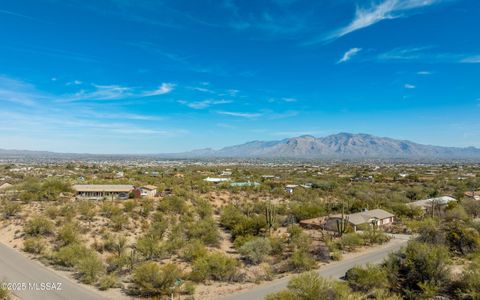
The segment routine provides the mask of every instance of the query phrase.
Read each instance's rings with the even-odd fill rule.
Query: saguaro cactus
[[[347,228],[347,226],[349,218],[348,216],[344,217],[343,213],[342,216],[341,220],[337,220],[337,230],[339,234],[339,236],[341,236],[346,232]]]
[[[277,218],[276,211],[276,207],[270,201],[266,206],[265,211],[265,215],[267,228],[268,234],[270,234],[276,223]]]

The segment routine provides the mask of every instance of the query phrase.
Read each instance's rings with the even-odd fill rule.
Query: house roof
[[[204,181],[211,182],[224,182],[232,180],[229,178],[214,178],[208,177],[204,179]]]
[[[463,194],[468,197],[480,196],[480,191],[468,191]]]
[[[9,188],[13,186],[14,185],[12,185],[8,183],[4,183],[0,185],[0,190],[4,190]]]
[[[85,185],[75,185],[74,184],[73,189],[78,192],[130,192],[134,189],[134,185],[111,185],[93,184],[89,185],[87,184]]]
[[[153,185],[146,185],[141,187],[142,189],[153,190],[157,189],[157,187]]]
[[[299,221],[300,225],[313,226],[319,226],[325,224],[327,218],[325,217],[319,217],[315,218],[303,220]]]
[[[443,197],[439,197],[421,200],[409,203],[411,204],[409,205],[423,207],[432,205],[432,203],[438,204],[441,205],[445,205],[452,201],[454,202],[458,201],[454,198],[449,196],[441,196]]]
[[[363,224],[368,223],[373,219],[384,219],[389,218],[394,216],[393,214],[382,209],[372,209],[374,210],[369,210],[361,212],[346,215],[347,218],[348,216],[348,222],[349,222],[354,225],[359,225]],[[341,218],[341,214],[336,214],[331,216],[331,218]]]
[[[260,186],[260,183],[256,182],[246,181],[248,182],[234,182],[229,185],[236,187],[253,186]]]

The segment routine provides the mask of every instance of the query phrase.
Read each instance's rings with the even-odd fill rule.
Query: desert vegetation
[[[186,165],[158,166],[72,163],[55,165],[32,165],[25,171],[14,171],[18,165],[0,165],[0,177],[6,178],[13,186],[1,194],[2,231],[5,241],[53,268],[68,271],[78,280],[102,290],[115,289],[131,296],[147,297],[177,295],[182,297],[199,299],[217,296],[220,284],[228,294],[230,287],[242,288],[286,274],[307,272],[292,280],[288,290],[269,296],[269,299],[324,299],[349,299],[341,297],[369,297],[373,299],[418,299],[424,295],[443,295],[459,299],[478,299],[478,277],[479,223],[480,203],[467,198],[464,193],[479,187],[480,168],[474,165],[376,165],[370,164],[306,165],[288,164],[268,165]],[[339,260],[350,253],[389,242],[389,232],[419,235],[404,250],[390,257],[383,265],[352,269],[348,274],[346,283],[329,282],[308,272],[333,260]],[[357,233],[349,226],[341,233],[316,228],[311,229],[300,226],[299,221],[342,213],[353,213],[380,207],[395,214],[395,223],[385,228],[367,226]],[[158,195],[152,199],[139,198],[133,193],[128,200],[75,200],[72,188],[74,183],[152,185],[158,186]],[[413,201],[449,194],[460,201],[427,213],[407,204]],[[258,186],[231,186],[229,182],[216,184],[205,182],[203,178],[217,176],[227,169],[233,181],[258,181]],[[292,193],[285,190],[287,184],[299,185]],[[120,167],[125,174],[120,179],[115,176]],[[351,180],[371,176],[372,180]]]

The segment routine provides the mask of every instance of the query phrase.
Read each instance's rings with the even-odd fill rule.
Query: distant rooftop
[[[374,210],[369,210],[361,212],[351,214],[347,215],[348,217],[348,221],[353,224],[355,225],[359,225],[364,224],[370,222],[371,219],[381,219],[379,220],[385,219],[391,217],[395,216],[394,215],[382,209],[372,209]],[[333,215],[330,217],[337,218],[341,218],[341,214],[335,214],[337,215]]]
[[[129,192],[133,190],[135,186],[131,185],[116,185],[90,184],[86,184],[84,185],[75,185],[74,184],[73,189],[78,192]]]
[[[410,205],[423,207],[424,206],[430,206],[432,203],[440,205],[445,205],[449,203],[450,202],[454,202],[458,201],[454,198],[449,196],[443,196],[441,197],[431,198],[417,201],[413,202],[410,203]]]

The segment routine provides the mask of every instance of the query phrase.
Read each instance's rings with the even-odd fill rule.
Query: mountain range
[[[480,149],[472,147],[465,148],[424,145],[405,140],[399,140],[386,137],[379,137],[367,134],[340,133],[323,137],[316,137],[307,135],[275,141],[254,141],[238,145],[226,147],[218,150],[208,149],[203,149],[177,154],[179,157],[192,158],[210,157],[227,158],[288,158],[311,159],[407,159],[415,160],[422,159],[480,159]]]
[[[56,157],[61,158],[82,158],[93,157],[107,159],[107,158],[120,159],[129,157],[191,159],[237,158],[254,159],[325,159],[348,160],[374,159],[391,160],[449,160],[464,159],[480,161],[480,149],[473,147],[462,148],[458,147],[445,147],[419,144],[406,140],[399,140],[386,137],[379,137],[367,134],[340,133],[323,137],[317,137],[306,135],[274,141],[253,141],[216,150],[209,148],[180,153],[140,155],[99,155],[58,153],[42,151],[14,150],[6,150],[0,149],[0,158],[17,158],[26,157],[30,158],[41,157],[53,159]]]

